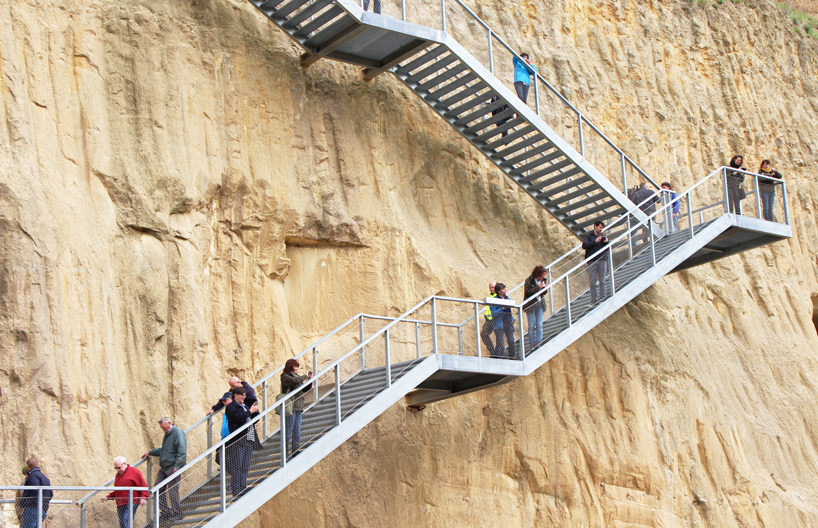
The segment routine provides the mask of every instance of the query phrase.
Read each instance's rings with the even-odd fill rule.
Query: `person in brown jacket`
[[[289,448],[287,456],[290,457],[297,453],[300,446],[300,431],[302,416],[304,409],[304,403],[303,394],[299,394],[293,397],[292,412],[286,416],[286,427],[285,431],[287,443]],[[303,383],[312,378],[314,372],[310,371],[304,375],[297,375],[297,369],[301,366],[295,358],[287,360],[281,376],[281,394],[287,394],[298,389]]]

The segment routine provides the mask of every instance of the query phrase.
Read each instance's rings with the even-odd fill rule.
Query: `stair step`
[[[298,39],[306,38],[314,32],[336,18],[340,15],[344,14],[344,10],[340,7],[334,4],[332,7],[317,17],[312,21],[293,33],[293,36]]]
[[[334,0],[318,0],[308,6],[296,15],[287,20],[288,21],[281,25],[285,28],[294,28],[306,20],[320,11],[332,2]]]

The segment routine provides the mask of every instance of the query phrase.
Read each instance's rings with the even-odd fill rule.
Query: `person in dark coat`
[[[239,378],[233,375],[228,381],[231,390],[237,387],[243,387],[246,393],[245,406],[248,408],[257,402],[257,397],[254,389],[248,382],[239,380]],[[225,407],[224,399],[220,399],[217,403],[212,406],[210,411],[205,415],[208,416]]]
[[[481,327],[480,333],[481,339],[486,348],[487,352],[490,355],[494,353],[495,345],[492,339],[493,329],[492,319],[490,307],[486,305],[484,313],[484,321]],[[496,283],[493,281],[489,283],[489,298],[493,298],[496,297],[495,289]]]
[[[583,240],[582,247],[585,251],[586,260],[590,259],[587,264],[588,268],[589,279],[591,298],[591,303],[595,304],[605,299],[607,295],[606,284],[607,260],[607,251],[595,254],[607,246],[609,242],[608,238],[602,234],[605,226],[603,222],[598,220],[594,224],[593,230],[587,233]]]
[[[20,504],[23,509],[23,520],[21,528],[36,528],[38,517],[38,500],[39,490],[33,489],[24,491],[20,499]],[[27,471],[27,475],[23,486],[51,486],[50,480],[47,477],[41,470],[37,458],[31,457],[26,461]],[[45,520],[51,499],[53,498],[53,490],[48,489],[42,491],[42,509],[39,513],[42,520]]]
[[[633,191],[630,198],[648,217],[655,212],[655,205],[659,200],[659,196],[648,188],[646,182],[641,182]]]
[[[292,409],[292,413],[286,416],[286,436],[288,447],[288,457],[297,453],[300,446],[300,430],[304,406],[303,391],[293,398]],[[313,374],[311,370],[304,375],[297,375],[297,369],[301,366],[296,359],[292,358],[286,361],[285,367],[280,377],[282,394],[288,394],[293,391],[298,389],[303,383],[312,378]]]
[[[258,444],[258,438],[253,424],[238,435],[228,440],[226,445],[227,471],[231,478],[231,490],[234,498],[238,497],[246,488],[247,475],[250,467],[253,449]],[[231,389],[233,400],[225,409],[229,433],[232,434],[258,415],[258,409],[256,401],[248,408],[246,404],[246,389],[240,386]]]
[[[546,268],[539,264],[533,269],[532,273],[526,280],[524,284],[524,298],[529,301],[524,306],[528,321],[528,336],[529,338],[528,347],[534,347],[542,341],[543,331],[543,321],[545,305],[545,297],[544,295],[531,299],[547,286],[546,275]]]
[[[729,212],[741,215],[741,201],[745,196],[742,186],[745,176],[741,173],[734,170],[726,170],[728,208]],[[743,156],[739,155],[735,155],[731,160],[729,164],[730,168],[746,171],[747,169],[742,166],[743,162]]]
[[[514,320],[510,306],[494,305],[491,308],[491,312],[496,341],[495,350],[491,357],[501,359],[514,357],[515,344],[514,331]],[[495,287],[496,299],[501,299],[508,300],[506,293],[506,286],[502,283],[497,283]],[[508,353],[507,355],[504,339],[508,342]]]
[[[759,182],[758,187],[762,203],[763,218],[768,221],[774,221],[773,211],[775,200],[775,186],[780,183],[768,178],[774,178],[781,180],[784,176],[774,168],[771,167],[771,162],[766,159],[762,161],[758,174],[767,178],[762,178],[758,178]]]

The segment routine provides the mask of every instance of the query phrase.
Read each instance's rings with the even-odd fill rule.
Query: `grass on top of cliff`
[[[799,34],[803,33],[813,38],[818,39],[818,18],[802,11],[801,11],[792,5],[787,3],[776,3],[788,17],[792,20],[795,25],[796,30]]]

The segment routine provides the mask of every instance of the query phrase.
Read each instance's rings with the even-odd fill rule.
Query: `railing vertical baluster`
[[[610,271],[610,279],[611,293],[611,297],[615,296],[616,293],[614,277],[614,270],[613,249],[609,244],[608,249],[608,264]]]
[[[207,439],[207,449],[213,446],[212,439],[212,415],[208,415],[206,424],[207,433],[206,435]],[[213,473],[212,462],[212,455],[208,455],[207,466],[207,473],[208,479],[212,477]]]
[[[154,528],[159,528],[159,496],[161,492],[161,489],[154,492],[153,500],[151,501],[153,512],[153,524]],[[221,469],[220,473],[225,473]]]
[[[287,465],[287,443],[286,420],[286,405],[283,398],[279,402],[280,408],[280,458],[280,467],[283,468]]]
[[[132,489],[128,491],[128,503],[127,508],[128,516],[128,520],[127,524],[128,528],[133,528],[133,491]]]
[[[363,343],[365,339],[365,320],[363,315],[361,315],[359,320],[360,334],[360,340],[359,344]],[[361,368],[364,369],[366,368],[365,353],[365,348],[361,345]]]
[[[318,372],[318,361],[317,359],[318,351],[317,347],[313,347],[313,371],[316,376]],[[313,400],[316,404],[319,399],[318,382],[316,381],[313,385]]]
[[[81,513],[80,522],[81,528],[86,528],[87,526],[87,505],[84,501],[81,506]]]
[[[385,361],[386,381],[386,386],[391,388],[391,362],[390,345],[389,336],[390,332],[389,328],[384,330]]]
[[[552,316],[554,312],[554,299],[553,290],[554,290],[552,282],[552,270],[550,265],[547,270],[548,281],[549,289],[550,313]]]
[[[722,181],[723,187],[724,205],[725,213],[730,213],[729,194],[728,196],[727,179],[726,168],[722,168]]]
[[[759,178],[757,174],[754,178],[754,183],[756,199],[757,211],[757,216],[759,219],[763,219],[761,204],[760,192],[759,185]]]
[[[420,323],[416,321],[415,323],[416,343],[417,359],[420,359],[422,354],[421,355],[421,350],[420,327]]]
[[[464,355],[464,350],[463,335],[462,326],[459,326],[458,329],[459,355]]]
[[[481,347],[480,324],[479,314],[480,312],[480,307],[479,303],[475,302],[474,305],[475,329],[476,345],[476,357],[481,357]]]
[[[431,312],[432,334],[432,339],[433,353],[438,353],[438,340],[436,322],[436,299],[434,296],[431,301]]]
[[[401,16],[403,21],[406,21],[406,15],[405,4],[405,0],[401,0]]]
[[[219,447],[222,464],[221,463],[222,468],[219,475],[220,499],[220,511],[223,512],[226,510],[226,505],[227,501],[226,496],[226,456],[226,446],[223,442]],[[284,458],[282,450],[282,460]]]
[[[628,241],[627,243],[628,247],[628,260],[631,260],[633,257],[633,236],[631,228],[631,215],[628,213],[626,217],[626,221]]]
[[[652,266],[656,266],[656,255],[654,238],[653,229],[654,222],[649,220],[649,232],[650,244],[651,252]]]
[[[583,118],[581,113],[577,111],[578,127],[579,137],[580,149],[580,153],[584,158],[584,142],[583,125],[582,127],[583,122]]]
[[[567,325],[569,328],[572,324],[571,319],[570,292],[569,283],[569,277],[570,276],[566,275],[564,281],[565,279],[565,287],[566,307],[567,319],[568,321]]]
[[[445,0],[441,0],[441,31],[445,33],[446,31],[446,26],[445,5]]]
[[[494,73],[493,66],[493,54],[492,33],[491,29],[488,29],[488,53],[489,65],[489,69],[492,74]]]
[[[786,184],[786,182],[781,181],[782,189],[782,194],[785,223],[786,225],[790,225],[790,215],[788,207]]]
[[[620,152],[620,162],[622,174],[623,187],[623,191],[626,195],[627,193],[627,180],[625,166],[625,158],[624,154],[621,150]]]
[[[340,425],[341,421],[341,403],[340,380],[340,364],[336,364],[334,369],[335,377],[336,406],[336,426]]]
[[[155,505],[153,500],[151,500],[148,505],[147,518],[147,523],[150,524],[153,517],[158,518],[158,503]],[[147,484],[148,488],[153,488],[153,462],[152,457],[148,457],[147,462]]]
[[[36,521],[37,528],[42,528],[42,524],[43,520],[42,516],[43,494],[44,490],[42,488],[38,490],[37,507],[36,515],[37,523]]]
[[[534,75],[534,89],[535,107],[535,111],[538,117],[540,116],[539,92],[538,88],[539,82],[538,75]]]
[[[692,200],[689,191],[686,196],[688,215],[689,228],[690,238],[692,239],[694,236],[693,218],[692,213]]]
[[[518,310],[518,314],[520,319],[519,329],[520,327],[520,348],[519,346],[520,354],[520,359],[521,361],[525,359],[525,347],[524,342],[523,321],[523,308],[521,305]],[[529,333],[532,331],[529,327]],[[539,302],[539,298],[538,300],[535,302]]]
[[[263,393],[262,395],[263,409],[266,410],[268,409],[268,384],[266,379],[262,385],[262,389]],[[268,436],[268,412],[262,417],[262,437],[266,440]]]

